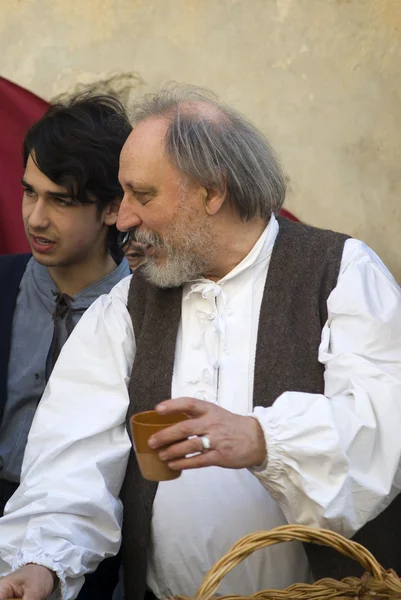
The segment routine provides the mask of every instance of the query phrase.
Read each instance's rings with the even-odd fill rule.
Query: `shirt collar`
[[[112,287],[116,284],[124,277],[130,274],[129,266],[125,256],[118,266],[109,274],[79,292],[72,297],[74,309],[79,309],[86,310],[100,295],[109,293]],[[34,283],[40,296],[49,309],[53,310],[56,300],[56,296],[59,291],[49,272],[47,267],[38,263],[33,257],[32,262],[32,271]]]
[[[268,224],[263,232],[247,256],[227,274],[223,278],[216,282],[211,282],[210,280],[203,278],[188,283],[187,285],[191,285],[193,287],[194,284],[207,283],[221,286],[228,281],[236,277],[256,264],[270,259],[279,228],[278,222],[274,214],[272,214]]]
[[[217,282],[220,286],[229,280],[232,279],[256,264],[270,259],[279,228],[278,222],[273,213],[268,224],[263,232],[253,247],[245,258],[225,276]]]

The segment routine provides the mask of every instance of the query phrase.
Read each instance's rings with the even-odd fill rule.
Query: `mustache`
[[[162,248],[166,246],[162,239],[159,235],[151,231],[142,231],[135,229],[137,230],[133,230],[133,239],[139,243],[152,246],[156,248]]]
[[[118,234],[118,247],[123,250],[126,251],[132,243],[137,243],[145,246],[154,245],[158,245],[162,244],[161,238],[152,232],[141,232],[134,228],[129,230]]]

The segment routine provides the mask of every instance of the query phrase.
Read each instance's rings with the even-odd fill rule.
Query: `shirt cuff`
[[[45,567],[52,571],[56,574],[57,578],[53,592],[48,598],[52,600],[69,600],[77,595],[72,593],[71,587],[67,586],[66,579],[63,569],[49,556],[43,553],[24,553],[23,551],[19,551],[16,558],[13,563],[12,568],[12,572],[29,564],[34,564]],[[78,591],[83,586],[79,585]],[[74,592],[78,593],[75,589]]]
[[[259,423],[263,432],[265,441],[267,454],[264,462],[261,466],[251,467],[249,470],[269,492],[273,498],[277,500],[276,492],[278,487],[282,487],[281,481],[285,470],[277,439],[278,430],[281,427],[276,423],[272,423],[269,417],[269,409],[261,408],[260,413],[256,407],[254,412],[247,415],[256,419]]]

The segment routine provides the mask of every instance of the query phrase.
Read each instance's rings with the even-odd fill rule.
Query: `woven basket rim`
[[[324,529],[319,529],[301,525],[284,525],[268,531],[261,531],[245,536],[232,546],[228,552],[208,571],[193,600],[208,600],[213,597],[224,577],[234,568],[254,552],[259,549],[285,542],[298,541],[305,543],[312,543],[330,547],[344,555],[357,561],[365,570],[365,574],[361,578],[347,577],[340,581],[329,578],[322,579],[311,584],[297,583],[283,590],[264,590],[250,596],[240,596],[236,595],[220,596],[219,600],[294,600],[330,600],[336,598],[364,598],[368,599],[375,595],[378,599],[385,598],[401,600],[401,580],[393,570],[386,571],[366,548],[360,544],[346,538],[338,533]],[[184,596],[176,596],[174,600],[192,600]]]

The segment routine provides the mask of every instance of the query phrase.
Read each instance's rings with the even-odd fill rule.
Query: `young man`
[[[22,213],[26,234],[32,249],[32,255],[0,256],[0,282],[3,293],[0,299],[1,338],[0,351],[0,516],[7,501],[18,487],[26,442],[35,412],[61,348],[83,313],[101,294],[105,294],[130,272],[128,263],[117,246],[116,220],[122,193],[117,177],[120,151],[132,128],[120,103],[111,97],[80,95],[66,105],[55,105],[28,131],[23,148],[24,167]]]

